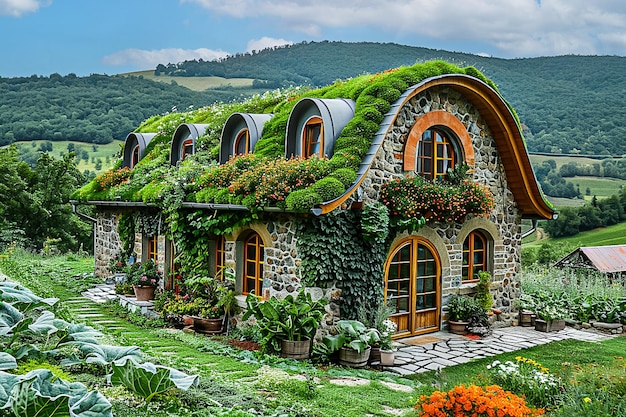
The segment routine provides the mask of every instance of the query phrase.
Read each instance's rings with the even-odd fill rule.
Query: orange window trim
[[[137,145],[133,148],[131,156],[130,167],[131,169],[134,168],[139,161],[140,150],[140,146],[138,145]]]
[[[191,139],[187,139],[182,143],[181,148],[181,161],[183,160],[189,155],[193,154],[193,140]]]
[[[442,110],[435,110],[417,118],[415,123],[411,129],[405,145],[403,171],[413,171],[416,166],[417,146],[424,132],[429,129],[436,126],[444,126],[451,130],[459,139],[465,161],[471,168],[475,162],[474,151],[470,137],[465,127],[454,115]]]
[[[224,268],[225,264],[225,253],[226,255],[225,246],[225,240],[224,236],[218,236],[216,240],[216,274],[220,272]]]
[[[249,141],[250,135],[248,129],[242,129],[238,134],[235,141],[234,145],[233,154],[236,155],[246,155],[249,151]],[[243,145],[243,152],[240,152],[241,145]]]
[[[154,235],[156,236],[152,236],[148,237],[148,258],[151,259],[156,262],[158,261],[158,236]]]
[[[316,155],[323,157],[324,155],[324,127],[322,117],[315,116],[308,119],[303,128],[302,137],[302,148],[303,156],[306,158]],[[316,139],[314,135],[316,128],[319,124],[319,135]],[[318,151],[314,152],[315,145],[318,145]]]

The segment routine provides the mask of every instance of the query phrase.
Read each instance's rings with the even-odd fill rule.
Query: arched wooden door
[[[391,318],[398,326],[396,336],[404,336],[417,335],[437,331],[440,327],[440,284],[441,280],[440,263],[435,250],[427,241],[417,237],[410,237],[401,241],[392,251],[385,265],[385,301],[397,311]]]

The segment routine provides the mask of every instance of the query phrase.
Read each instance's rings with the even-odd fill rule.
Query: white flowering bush
[[[498,360],[487,366],[493,382],[499,385],[504,389],[526,398],[527,402],[535,406],[548,409],[554,407],[557,402],[557,398],[561,395],[563,383],[560,378],[550,373],[549,370],[534,360],[525,357],[517,356],[514,361],[507,361],[503,363]]]

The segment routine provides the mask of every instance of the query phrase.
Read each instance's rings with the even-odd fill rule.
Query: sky
[[[16,77],[53,74],[87,76],[91,74],[114,74],[153,69],[158,65],[197,59],[209,60],[268,47],[305,41],[386,42],[503,58],[549,56],[569,54],[626,56],[626,0],[402,0],[168,0],[0,0],[0,77]]]

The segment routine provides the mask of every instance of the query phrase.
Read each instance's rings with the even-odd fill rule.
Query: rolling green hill
[[[20,78],[0,78],[0,146],[19,140],[41,139],[54,141],[71,140],[103,144],[114,139],[120,140],[149,116],[190,106],[199,107],[218,101],[227,101],[279,86],[301,84],[322,85],[367,72],[373,73],[396,67],[434,59],[443,59],[459,65],[472,65],[482,71],[498,85],[503,95],[517,111],[524,126],[529,150],[539,152],[615,155],[626,155],[626,141],[615,139],[626,137],[626,105],[626,58],[610,56],[562,56],[510,60],[393,44],[328,42],[305,42],[295,45],[236,55],[218,61],[206,62],[187,61],[177,65],[159,66],[157,70],[161,75],[154,77],[149,71],[115,76],[95,75],[81,78],[71,74],[63,77],[58,74]]]

